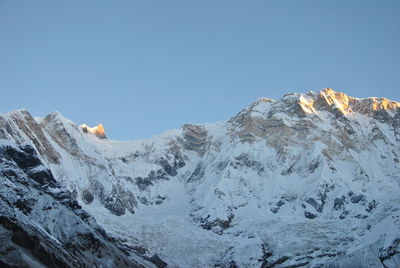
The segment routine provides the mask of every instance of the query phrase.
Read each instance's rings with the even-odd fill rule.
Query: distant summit
[[[85,133],[89,133],[93,134],[101,139],[106,139],[105,129],[104,128],[102,124],[98,124],[98,125],[94,127],[90,127],[85,124],[80,125],[80,126]]]
[[[283,110],[288,110],[288,106],[300,108],[303,114],[304,113],[318,114],[318,112],[329,110],[338,110],[340,113],[345,114],[357,113],[370,114],[374,111],[384,110],[387,111],[392,111],[400,108],[400,103],[383,98],[372,97],[366,98],[357,98],[349,96],[344,93],[336,91],[330,88],[328,88],[318,91],[310,91],[304,94],[300,93],[291,93],[284,95],[280,100],[274,100],[267,98],[262,98],[255,102],[253,106],[260,104],[267,103],[275,104],[276,107],[278,104],[282,105]]]

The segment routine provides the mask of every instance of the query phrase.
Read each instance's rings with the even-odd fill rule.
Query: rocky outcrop
[[[208,135],[207,132],[204,127],[200,125],[186,124],[184,125],[183,126],[183,144],[185,149],[190,150],[197,151],[200,156],[204,155],[205,152],[207,147],[207,139]]]
[[[131,214],[135,213],[134,209],[137,205],[137,203],[136,199],[132,193],[132,192],[125,190],[121,185],[117,184],[115,186],[114,184],[111,193],[112,194],[106,197],[105,197],[104,201],[105,207],[111,211],[111,213],[112,213],[118,216],[125,214],[125,210],[128,210]]]

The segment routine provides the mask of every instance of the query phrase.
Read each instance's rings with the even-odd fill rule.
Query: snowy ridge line
[[[148,258],[154,257],[162,267],[164,261],[171,267],[297,267],[347,267],[351,266],[396,267],[400,265],[399,197],[400,177],[400,103],[381,98],[354,98],[330,89],[315,92],[286,94],[281,100],[260,99],[225,122],[210,124],[185,124],[181,128],[148,139],[135,141],[118,141],[100,138],[58,113],[53,113],[39,120],[20,112],[16,116],[4,115],[0,117],[0,138],[32,144],[58,182],[73,193],[82,207],[90,213],[105,230]]]

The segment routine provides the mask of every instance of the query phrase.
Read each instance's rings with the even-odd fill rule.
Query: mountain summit
[[[334,91],[333,89],[328,88],[315,92],[311,91],[305,94],[295,93],[286,94],[281,100],[274,100],[267,98],[263,98],[251,105],[251,107],[256,107],[259,105],[266,105],[262,103],[269,103],[276,108],[273,112],[279,107],[281,108],[283,112],[293,112],[292,115],[297,112],[298,116],[303,116],[306,114],[313,114],[317,115],[327,111],[335,113],[340,113],[344,115],[359,113],[362,114],[371,114],[375,111],[384,111],[389,112],[397,110],[400,106],[400,102],[391,101],[385,98],[378,98],[374,97],[366,98],[357,98],[351,97],[343,93]]]
[[[105,139],[104,128],[81,126],[54,113],[42,119],[35,119],[26,111],[11,112],[0,117],[0,137],[19,144],[28,143],[35,149],[40,159],[52,173],[57,182],[76,196],[80,206],[91,214],[108,233],[145,258],[155,257],[159,266],[187,267],[399,267],[400,260],[400,103],[381,98],[354,98],[330,89],[314,92],[288,94],[277,100],[265,98],[258,100],[225,122],[210,124],[184,124],[181,129],[170,131],[150,139],[137,141],[118,141],[93,138],[93,134]]]
[[[97,126],[91,128],[85,124],[80,125],[80,126],[85,133],[90,133],[100,138],[101,139],[106,139],[105,130],[102,124],[98,124]]]

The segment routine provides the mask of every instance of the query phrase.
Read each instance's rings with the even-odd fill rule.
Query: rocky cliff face
[[[115,239],[109,236],[105,232],[88,213],[84,211],[75,199],[74,194],[63,189],[57,182],[50,171],[42,163],[31,146],[17,146],[13,143],[2,140],[0,144],[0,263],[1,267],[147,267],[152,265],[128,249]]]
[[[157,252],[170,266],[185,267],[329,267],[397,267],[400,263],[400,212],[400,159],[400,103],[381,98],[357,99],[329,89],[316,92],[287,94],[281,100],[261,99],[225,122],[203,125],[186,124],[181,128],[147,140],[122,142],[105,139],[104,128],[101,135],[64,118],[57,112],[37,121],[24,110],[0,116],[0,137],[19,143],[29,143],[35,148],[41,159],[52,172],[57,182],[76,194],[79,203],[113,236],[123,239],[127,246],[136,247],[148,258]]]

